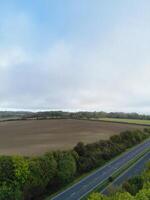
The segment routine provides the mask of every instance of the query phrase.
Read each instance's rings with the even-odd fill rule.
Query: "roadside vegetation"
[[[118,189],[116,189],[114,188],[111,192],[109,196],[105,196],[99,193],[93,193],[89,196],[88,200],[150,200],[150,163],[148,163],[147,166],[147,168],[141,175],[130,178],[128,181],[124,182],[122,186]]]
[[[127,131],[123,132],[118,135],[114,135],[108,140],[101,140],[92,144],[88,144],[78,143],[75,148],[69,151],[62,151],[48,152],[42,156],[34,157],[10,156],[0,156],[0,199],[3,200],[9,199],[10,200],[27,200],[40,199],[39,197],[49,192],[51,194],[59,190],[71,182],[85,173],[89,172],[103,165],[111,159],[115,157],[131,147],[138,144],[150,136],[150,130],[146,128],[142,131],[138,130],[134,131]]]

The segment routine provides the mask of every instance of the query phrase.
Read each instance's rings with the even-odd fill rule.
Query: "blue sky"
[[[118,0],[112,1],[92,0],[28,0],[24,1],[16,0],[6,0],[0,2],[0,108],[3,110],[17,109],[42,110],[48,109],[79,110],[93,110],[116,111],[150,113],[150,88],[149,84],[150,64],[150,4],[149,0]]]

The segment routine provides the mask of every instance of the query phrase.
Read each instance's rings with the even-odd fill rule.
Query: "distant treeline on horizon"
[[[35,112],[17,111],[0,111],[0,118],[13,119],[22,119],[35,118],[39,119],[52,118],[52,119],[56,118],[61,119],[61,118],[68,119],[94,119],[107,118],[111,118],[130,119],[135,119],[150,120],[150,115],[147,115],[135,113],[114,112],[106,113],[108,112],[99,111],[101,112],[90,112],[86,111],[74,112],[56,111],[47,111]]]

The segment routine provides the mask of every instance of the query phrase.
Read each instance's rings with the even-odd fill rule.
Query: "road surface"
[[[131,160],[136,156],[144,151],[145,149],[150,148],[150,140],[148,140],[143,143],[133,148],[129,151],[125,153],[119,157],[93,173],[80,181],[69,188],[68,189],[52,198],[52,200],[78,200],[85,196],[94,189],[105,180],[106,180],[115,172],[124,165]]]
[[[110,189],[113,185],[114,186],[116,187],[120,185],[127,180],[132,177],[140,174],[142,170],[143,171],[144,170],[147,162],[150,161],[150,152],[149,152],[146,154],[140,159],[136,162],[136,164],[132,166],[128,169],[116,179],[114,180],[112,184],[111,184],[101,192],[104,194],[107,195],[109,194],[109,187]]]

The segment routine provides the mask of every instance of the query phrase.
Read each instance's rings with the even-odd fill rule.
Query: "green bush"
[[[23,187],[27,180],[30,174],[29,169],[29,164],[28,160],[27,160],[24,158],[20,156],[14,156],[12,157],[14,169],[15,178],[14,181],[17,186],[22,187]]]
[[[63,152],[57,151],[59,152],[55,152],[54,155],[57,161],[57,174],[56,178],[59,184],[63,185],[71,181],[75,175],[76,173],[76,162],[74,156],[73,157],[72,152]]]
[[[13,162],[13,160],[11,156],[0,156],[0,185],[4,183],[4,182],[9,184],[13,182],[11,181],[15,181],[15,168]]]
[[[29,167],[30,175],[27,182],[24,190],[24,194],[27,199],[29,199],[32,197],[37,196],[43,193],[45,190],[47,186],[53,179],[56,174],[57,164],[52,153],[49,153],[45,155],[40,157],[34,158],[29,160]]]
[[[0,156],[0,199],[3,200],[3,199],[5,200],[9,199],[10,200],[18,200],[23,199],[22,193],[24,185],[26,182],[28,178],[29,174],[29,170],[28,161],[22,157],[18,156]]]
[[[144,189],[142,190],[136,195],[135,200],[150,200],[150,189]]]
[[[21,189],[13,185],[9,185],[5,183],[3,183],[0,187],[0,200],[23,200],[23,195],[21,190],[19,190]]]
[[[143,184],[143,180],[141,176],[136,176],[130,179],[126,182],[123,183],[122,188],[128,192],[133,195],[137,195],[135,194],[141,189],[142,189],[144,182]]]

